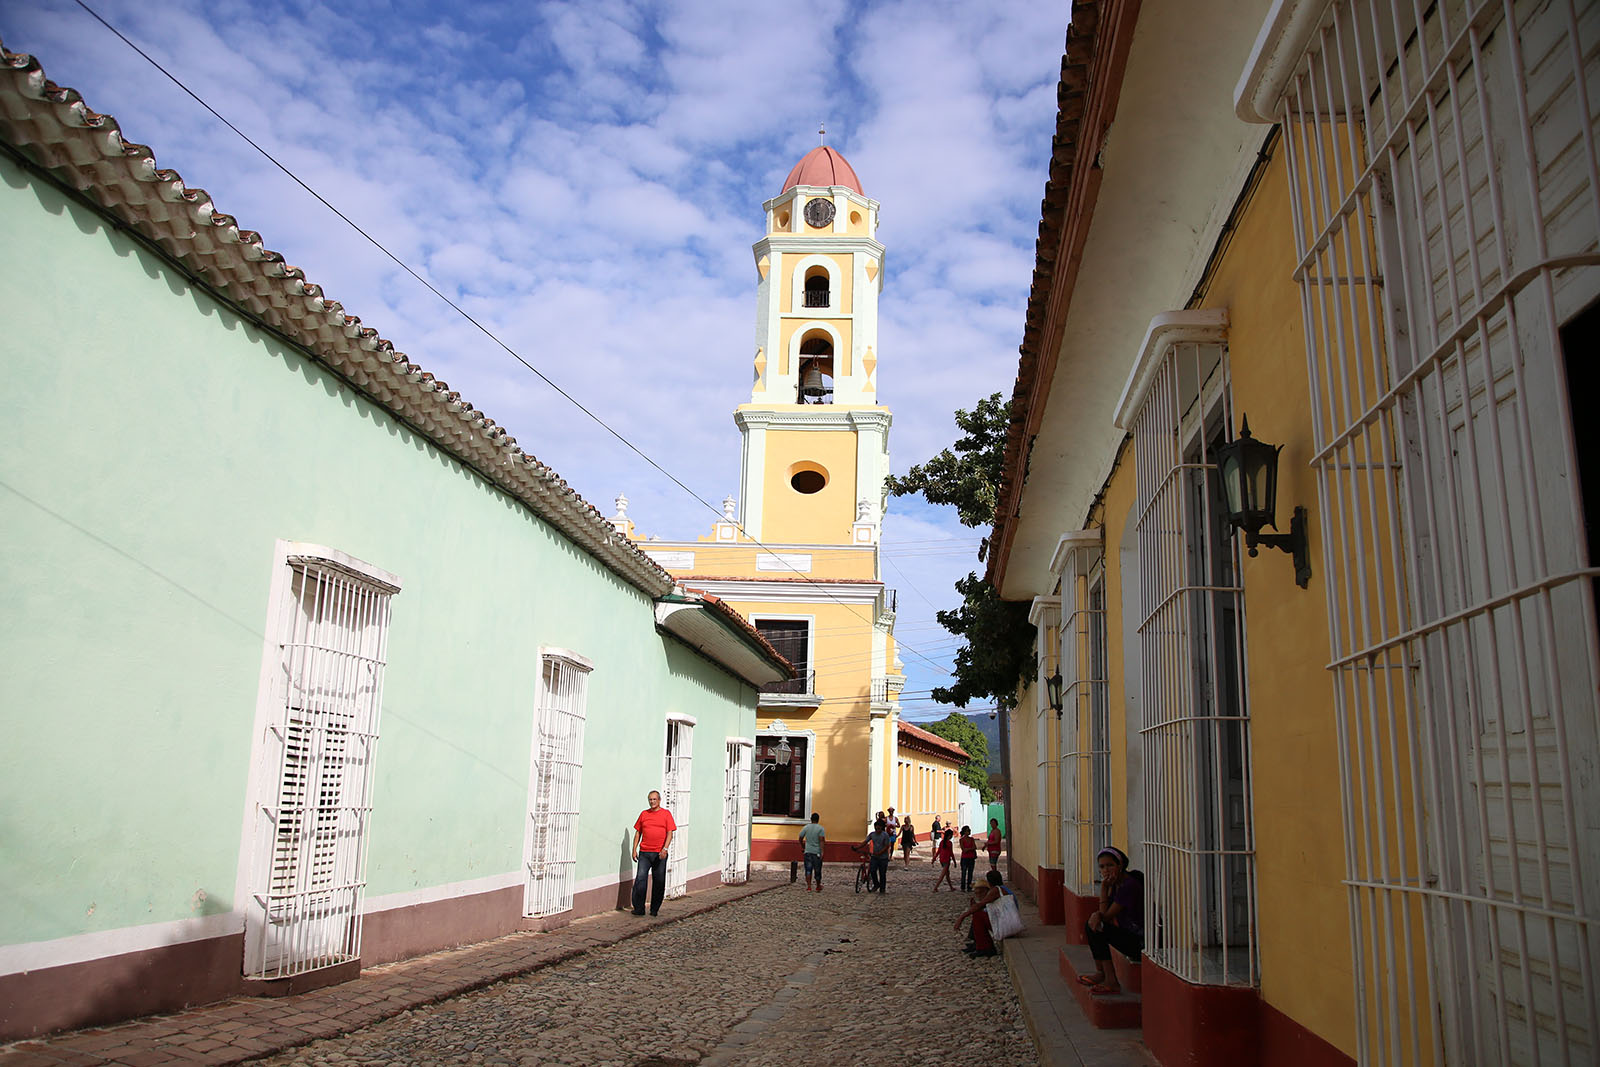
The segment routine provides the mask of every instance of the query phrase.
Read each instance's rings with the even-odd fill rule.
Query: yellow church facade
[[[790,172],[779,195],[765,203],[766,230],[753,249],[758,281],[752,397],[734,412],[742,443],[741,486],[709,533],[693,541],[641,540],[621,499],[613,523],[684,586],[718,597],[741,612],[795,667],[794,679],[765,686],[759,697],[752,787],[752,860],[798,859],[798,831],[816,811],[829,831],[827,859],[847,860],[875,813],[892,805],[899,794],[898,696],[904,682],[894,640],[895,592],[881,581],[880,532],[887,496],[889,410],[877,402],[877,314],[885,249],[875,238],[879,204],[865,195],[852,168],[833,147],[812,149]]]

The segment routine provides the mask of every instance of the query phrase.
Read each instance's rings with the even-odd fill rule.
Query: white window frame
[[[752,756],[755,740],[747,738],[729,738],[726,742],[727,759],[724,767],[723,884],[741,884],[747,881],[749,872],[753,784],[754,772]]]
[[[327,546],[280,540],[275,544],[255,719],[238,881],[245,914],[244,974],[249,979],[274,980],[359,960],[376,746],[379,732],[391,602],[401,585],[397,576]],[[308,597],[306,582],[317,583]]]
[[[591,660],[567,649],[541,648],[536,693],[523,847],[524,891],[523,914],[527,917],[544,917],[572,910],[573,903],[588,680],[594,668]]]
[[[670,713],[666,718],[664,734],[664,754],[662,794],[663,804],[672,816],[676,827],[668,858],[665,898],[673,898],[686,895],[689,866],[688,848],[692,793],[693,763],[693,735],[696,719],[689,715]]]
[[[752,788],[752,823],[763,825],[791,825],[802,826],[809,821],[809,812],[814,811],[813,790],[815,779],[817,744],[815,731],[790,729],[782,720],[775,720],[769,727],[757,727],[755,742],[758,748],[763,738],[797,739],[804,742],[806,750],[803,811],[801,817],[792,817],[754,814],[755,796],[758,786]]]
[[[802,622],[806,623],[807,665],[803,674],[805,687],[802,693],[769,692],[763,691],[758,692],[758,705],[767,706],[797,705],[810,707],[817,704],[816,682],[817,668],[816,619],[813,614],[792,614],[769,612],[755,612],[748,616],[752,625],[759,629],[759,622]]]
[[[1594,831],[1600,784],[1574,764],[1595,759],[1600,646],[1576,455],[1560,328],[1600,295],[1600,177],[1591,104],[1579,87],[1600,84],[1593,5],[1477,2],[1399,6],[1375,24],[1369,3],[1275,4],[1240,87],[1241,113],[1282,124],[1302,299],[1343,793],[1358,1058],[1363,1062],[1593,1062],[1600,1052],[1600,836]]]
[[[1235,417],[1230,405],[1225,311],[1173,311],[1154,318],[1119,408],[1118,423],[1133,433],[1136,470],[1141,606],[1139,653],[1144,720],[1140,732],[1145,778],[1146,956],[1193,984],[1254,986],[1259,983],[1251,761],[1243,595],[1236,540],[1218,519],[1209,446],[1214,431],[1230,436]],[[1232,575],[1231,585],[1216,579],[1219,567]],[[1218,685],[1219,680],[1232,682],[1234,693]]]

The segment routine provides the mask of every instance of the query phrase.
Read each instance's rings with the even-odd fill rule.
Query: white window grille
[[[1256,984],[1254,861],[1241,599],[1235,544],[1218,510],[1212,450],[1230,435],[1225,345],[1178,339],[1159,345],[1151,379],[1132,421],[1136,465],[1140,600],[1139,650],[1144,720],[1140,733],[1145,773],[1146,952],[1156,963],[1194,984]]]
[[[254,754],[255,759],[250,904],[247,912],[245,974],[258,979],[282,978],[360,959],[366,855],[391,598],[399,589],[398,579],[331,550],[280,542],[278,568],[274,576]]]
[[[1063,796],[1059,742],[1062,720],[1050,703],[1048,680],[1062,665],[1060,642],[1061,599],[1057,597],[1037,597],[1033,603],[1029,618],[1036,628],[1036,668],[1034,709],[1036,724],[1036,797],[1039,852],[1038,863],[1043,868],[1060,868],[1061,854],[1063,810],[1061,804]]]
[[[1576,422],[1595,419],[1569,387],[1575,361],[1593,362],[1594,312],[1585,313],[1586,348],[1564,353],[1562,333],[1600,293],[1600,187],[1593,95],[1600,82],[1600,5],[1565,2],[1382,4],[1337,2],[1311,23],[1275,103],[1287,151],[1311,395],[1341,763],[1359,1056],[1362,1062],[1595,1063],[1600,1023],[1595,968],[1600,952],[1600,779],[1595,776],[1598,655],[1593,564],[1582,530],[1597,526],[1593,460],[1579,452]]]
[[[723,835],[723,883],[739,884],[748,880],[751,816],[751,785],[753,776],[752,745],[748,740],[735,739],[727,741],[727,761],[725,767]]]
[[[1061,542],[1061,624],[1059,634],[1063,688],[1063,707],[1059,737],[1061,770],[1062,854],[1065,887],[1075,894],[1089,896],[1098,893],[1098,875],[1092,861],[1097,849],[1110,842],[1109,719],[1102,534],[1097,528],[1066,535]]]
[[[525,881],[524,914],[531,917],[548,916],[571,910],[574,892],[579,805],[586,712],[587,681],[593,665],[576,654],[549,650],[541,651],[541,673],[536,702],[536,715],[524,849]]]
[[[684,895],[687,891],[688,855],[692,770],[692,746],[693,722],[675,718],[667,722],[664,769],[663,804],[673,817],[676,828],[668,858],[665,898],[673,898]]]

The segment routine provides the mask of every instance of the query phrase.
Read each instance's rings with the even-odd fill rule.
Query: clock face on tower
[[[804,218],[809,225],[815,228],[822,228],[832,223],[835,213],[834,205],[831,200],[819,197],[811,199],[804,205]]]

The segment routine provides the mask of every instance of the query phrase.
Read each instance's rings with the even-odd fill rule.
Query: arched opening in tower
[[[830,308],[830,281],[826,268],[813,266],[807,273],[804,283],[804,308]]]
[[[815,331],[802,339],[799,354],[798,404],[824,404],[833,402],[833,346],[831,338],[824,332]]]

